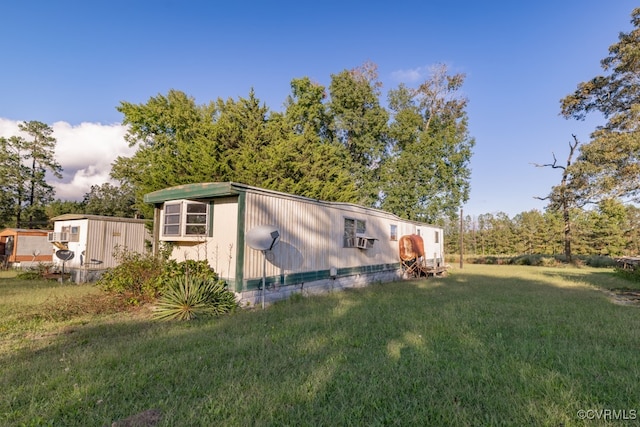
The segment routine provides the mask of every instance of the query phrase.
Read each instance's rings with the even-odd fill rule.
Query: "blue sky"
[[[533,197],[546,195],[560,179],[560,172],[531,165],[552,161],[552,151],[564,163],[574,133],[583,143],[601,119],[593,116],[585,122],[568,121],[559,116],[559,101],[580,83],[602,73],[600,63],[621,31],[629,31],[634,1],[571,0],[505,1],[329,1],[309,3],[297,1],[120,1],[7,1],[0,5],[0,50],[3,60],[0,69],[0,137],[13,133],[19,121],[38,120],[52,125],[58,141],[58,159],[65,170],[65,181],[56,185],[58,198],[81,198],[90,185],[108,180],[108,165],[116,155],[131,155],[123,140],[122,115],[115,109],[121,101],[140,103],[172,89],[182,90],[203,104],[216,99],[247,97],[251,89],[270,109],[280,111],[293,79],[305,76],[327,86],[332,75],[370,61],[377,64],[384,91],[402,82],[410,86],[425,80],[431,65],[444,62],[452,73],[467,74],[463,90],[469,101],[470,134],[477,140],[472,160],[471,199],[464,207],[465,215],[504,212],[510,216],[532,209],[542,210],[546,204]]]

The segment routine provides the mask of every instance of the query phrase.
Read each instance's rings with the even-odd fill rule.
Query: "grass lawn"
[[[448,278],[398,282],[278,303],[265,310],[244,311],[228,316],[182,323],[151,321],[144,312],[56,315],[55,305],[73,306],[67,296],[100,295],[93,286],[21,281],[0,277],[0,426],[104,426],[153,408],[161,415],[158,426],[335,426],[339,425],[524,426],[638,425],[640,421],[640,307],[616,304],[601,290],[634,286],[603,269],[467,265],[452,271]]]

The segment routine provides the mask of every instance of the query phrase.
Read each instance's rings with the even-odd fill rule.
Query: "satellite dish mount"
[[[263,256],[263,265],[262,288],[261,292],[262,306],[263,310],[265,306],[266,270],[266,256],[267,252],[272,250],[279,240],[280,234],[278,229],[274,226],[266,225],[258,226],[250,230],[246,235],[246,242],[251,248],[262,252]]]

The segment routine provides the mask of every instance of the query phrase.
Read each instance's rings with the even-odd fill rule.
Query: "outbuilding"
[[[40,263],[47,264],[51,264],[52,260],[52,251],[51,246],[47,240],[48,230],[13,228],[6,228],[0,232],[0,264],[4,267],[13,267],[20,268],[31,267]]]
[[[206,260],[246,305],[254,305],[266,296],[268,302],[288,297],[293,292],[317,292],[340,288],[362,286],[375,282],[383,282],[400,279],[403,272],[399,256],[399,240],[404,235],[420,235],[424,244],[425,262],[444,265],[443,228],[429,224],[405,220],[393,214],[381,210],[348,203],[328,202],[231,182],[213,182],[183,185],[164,189],[144,195],[144,201],[154,205],[153,247],[156,252],[164,242],[173,246],[172,257],[177,260]],[[274,239],[263,244],[256,233],[266,231],[266,240]]]
[[[146,227],[146,220],[140,219],[82,214],[65,214],[52,218],[54,225],[54,231],[48,234],[49,245],[53,245],[55,250],[53,261],[57,268],[71,273],[72,279],[76,282],[88,282],[96,280],[106,269],[118,266],[118,259],[115,255],[117,250],[144,253],[150,242],[151,236]]]

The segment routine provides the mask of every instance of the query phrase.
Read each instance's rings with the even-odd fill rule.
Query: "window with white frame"
[[[194,238],[207,236],[209,228],[209,204],[207,203],[184,200],[168,202],[164,204],[162,215],[162,237],[165,240],[170,240],[174,238]]]
[[[366,231],[366,222],[363,220],[354,219],[350,218],[344,218],[344,247],[357,247],[357,235],[364,235]]]
[[[78,226],[63,226],[62,228],[62,232],[67,234],[67,238],[69,242],[79,242],[80,227]]]

